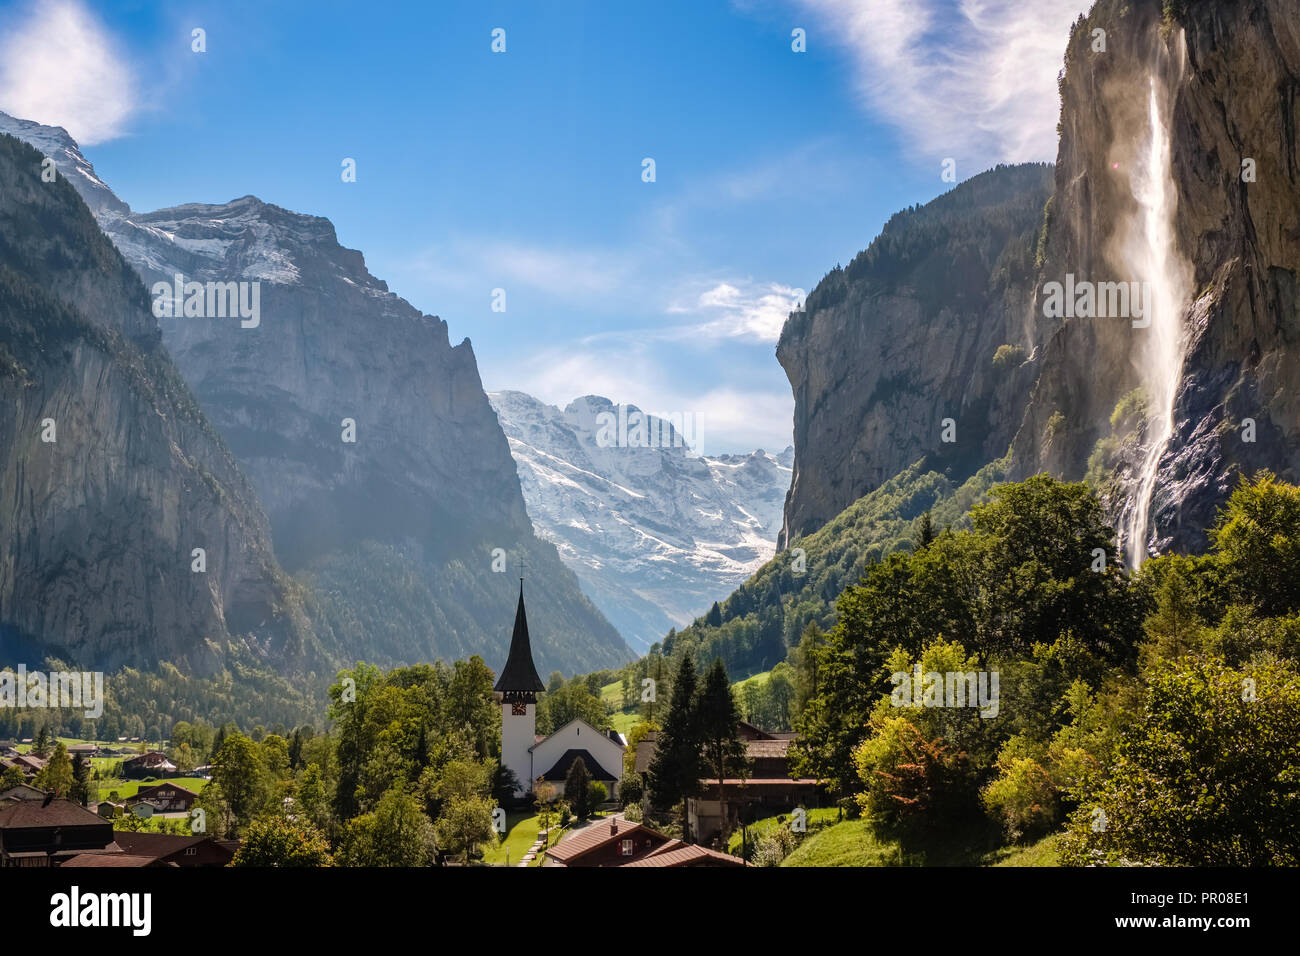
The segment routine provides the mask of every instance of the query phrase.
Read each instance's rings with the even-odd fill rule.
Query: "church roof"
[[[582,759],[593,781],[614,781],[619,779],[603,767],[597,759],[588,750],[575,748],[565,751],[550,769],[540,775],[548,781],[562,781],[567,777],[569,769],[578,758]]]
[[[545,686],[537,673],[532,657],[523,596],[522,580],[520,594],[510,647],[506,663],[494,687],[495,692],[536,692],[545,690]]]

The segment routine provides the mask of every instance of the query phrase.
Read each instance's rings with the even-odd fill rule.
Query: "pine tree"
[[[682,806],[682,838],[689,841],[688,799],[700,794],[700,781],[706,771],[699,728],[696,693],[697,681],[693,659],[689,654],[683,656],[673,684],[671,701],[662,728],[657,735],[655,755],[648,770],[648,785],[652,803],[660,809],[669,809],[680,802]]]
[[[914,548],[917,551],[925,550],[937,537],[933,527],[931,513],[928,509],[919,519]]]
[[[32,754],[43,759],[47,758],[50,754],[51,744],[50,734],[47,725],[42,725],[39,729],[35,737],[32,750]]]
[[[288,751],[289,764],[291,770],[297,770],[302,762],[302,747],[303,743],[300,730],[295,729],[289,744]],[[423,724],[421,727],[421,734],[423,735],[424,729]]]
[[[83,806],[88,806],[91,800],[91,765],[80,752],[73,757],[72,770],[72,781],[69,798],[73,801]]]
[[[590,816],[592,809],[590,798],[591,775],[582,757],[577,757],[570,766],[566,775],[564,794],[576,818],[581,821],[586,819]]]
[[[710,769],[718,781],[718,794],[722,823],[722,838],[724,845],[730,834],[730,820],[726,798],[724,781],[728,776],[743,777],[747,775],[746,749],[737,732],[740,716],[722,660],[716,659],[707,672],[700,692],[698,706],[698,721],[706,759]]]
[[[719,603],[715,601],[712,606],[706,617],[707,624],[713,627],[720,627],[722,623],[722,617]]]
[[[209,761],[215,758],[216,754],[219,753],[226,739],[226,730],[224,725],[217,730],[209,756]]]

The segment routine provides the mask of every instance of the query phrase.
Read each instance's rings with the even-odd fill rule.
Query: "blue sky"
[[[246,194],[334,221],[341,243],[364,252],[369,270],[417,307],[448,320],[453,341],[471,338],[487,389],[518,388],[560,405],[586,392],[696,418],[705,453],[781,448],[790,441],[793,401],[774,349],[784,315],[828,270],[866,246],[892,212],[952,188],[939,177],[943,158],[953,157],[961,180],[999,162],[1055,158],[1056,74],[1078,0],[761,0],[640,4],[619,2],[209,3],[20,0],[0,5],[0,110],[67,128],[117,194],[138,211],[194,201],[221,202]],[[343,158],[357,160],[357,183],[340,181]],[[493,28],[505,29],[506,52],[491,52]],[[791,50],[794,28],[806,30],[807,53]],[[190,49],[195,27],[206,30],[206,53]],[[506,312],[491,311],[493,289],[505,289]],[[655,159],[656,182],[642,182],[645,157]]]

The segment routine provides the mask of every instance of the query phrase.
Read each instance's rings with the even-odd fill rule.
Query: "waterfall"
[[[1134,329],[1135,336],[1146,336],[1139,350],[1147,400],[1146,445],[1134,500],[1128,511],[1123,545],[1131,568],[1138,568],[1146,556],[1152,502],[1160,461],[1174,432],[1174,410],[1187,342],[1182,318],[1188,301],[1189,269],[1178,253],[1174,229],[1176,193],[1171,176],[1170,133],[1167,118],[1162,118],[1158,81],[1153,73],[1150,81],[1148,111],[1150,138],[1132,178],[1133,194],[1140,212],[1128,239],[1129,262],[1149,289],[1150,325]]]

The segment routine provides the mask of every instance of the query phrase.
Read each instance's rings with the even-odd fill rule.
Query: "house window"
[[[197,856],[197,848],[193,847],[189,847],[185,849],[184,854],[186,856]]]
[[[621,841],[621,855],[631,857],[634,852],[634,841],[631,839],[625,839]]]

